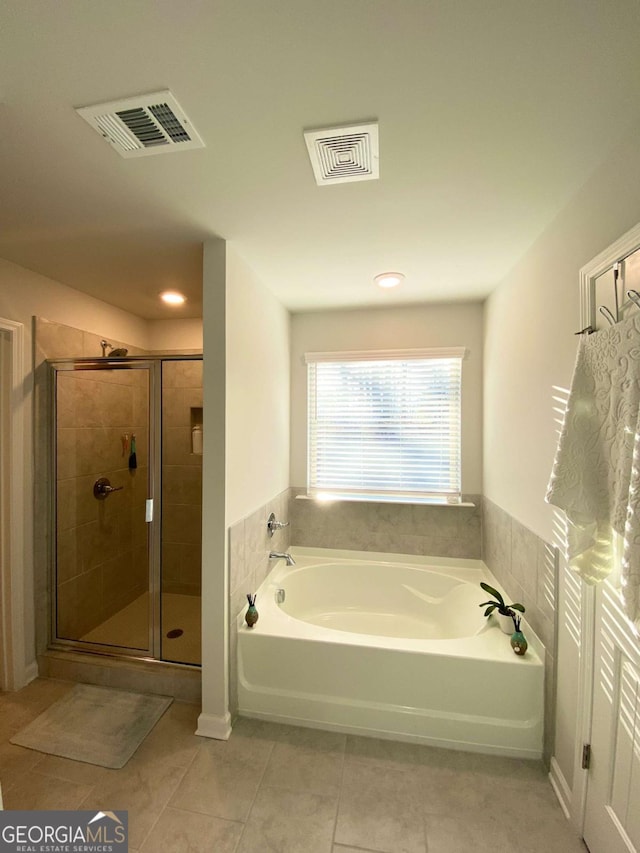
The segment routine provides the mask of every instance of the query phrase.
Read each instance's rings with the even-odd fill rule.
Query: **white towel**
[[[623,538],[621,577],[621,591],[627,616],[634,622],[640,616],[640,314],[636,312],[632,317],[595,334],[581,336],[565,421],[560,437],[546,499],[550,503],[564,510],[568,521],[568,555],[570,567],[591,583],[601,580],[612,570],[612,530]]]

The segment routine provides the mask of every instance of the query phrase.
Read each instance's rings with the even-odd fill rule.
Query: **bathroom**
[[[21,607],[11,651],[17,687],[34,677],[46,645],[50,614],[46,576],[47,539],[32,537],[35,520],[43,517],[45,495],[35,490],[43,476],[29,448],[40,440],[38,415],[47,405],[33,385],[34,316],[78,331],[81,341],[53,358],[99,357],[102,337],[136,352],[203,353],[204,431],[202,510],[202,667],[197,676],[202,708],[198,723],[199,734],[215,738],[228,737],[237,704],[233,620],[268,572],[271,544],[340,547],[344,518],[336,506],[315,506],[293,494],[306,488],[305,373],[301,359],[307,351],[464,345],[463,461],[462,490],[474,507],[441,509],[457,517],[447,536],[430,539],[428,519],[406,533],[414,544],[448,557],[455,546],[465,546],[461,556],[482,557],[512,598],[526,603],[528,620],[546,646],[546,760],[569,813],[578,810],[580,709],[578,684],[580,587],[555,553],[562,548],[562,523],[543,500],[557,441],[557,399],[571,382],[579,320],[579,270],[640,220],[640,159],[636,149],[637,127],[630,127],[618,128],[605,147],[582,151],[584,173],[574,175],[574,186],[543,202],[535,193],[512,203],[508,219],[517,220],[527,206],[541,206],[537,222],[511,264],[497,265],[490,294],[447,299],[448,264],[473,269],[474,257],[488,269],[488,236],[473,237],[482,204],[493,190],[487,185],[478,186],[474,217],[466,217],[461,203],[455,208],[460,227],[448,236],[446,261],[433,272],[432,290],[439,295],[427,301],[408,274],[403,304],[376,290],[367,305],[352,305],[348,292],[332,292],[333,307],[280,299],[244,257],[240,240],[221,240],[205,230],[189,249],[201,259],[202,319],[148,319],[68,285],[73,279],[62,261],[47,274],[38,272],[38,258],[0,244],[0,318],[22,323],[24,401],[19,530],[14,538],[22,556],[14,566],[13,600]],[[359,548],[408,553],[397,516],[373,521],[366,507],[349,510],[350,532],[357,531]],[[385,244],[366,266],[366,288],[380,269],[394,268],[392,244],[399,238],[371,215],[371,243]],[[309,270],[309,290],[331,289],[317,273],[318,267],[329,279],[336,270],[319,250],[295,269],[299,279]],[[266,519],[271,511],[291,525],[273,542],[267,538]],[[99,172],[98,196],[122,166],[115,155]],[[259,247],[271,283],[276,234],[269,233],[274,245]],[[113,87],[102,87],[103,100],[132,88],[121,75]],[[493,230],[494,243],[510,243],[511,234],[504,218]],[[253,200],[253,235],[271,213]],[[135,241],[144,246],[148,236],[134,215],[128,223]],[[426,240],[437,216],[410,232],[415,243]],[[85,253],[93,235],[80,231],[72,250]],[[192,682],[193,673],[171,668],[170,678]],[[92,99],[76,90],[68,97],[75,107]],[[321,230],[321,242],[331,243],[340,227]],[[176,196],[181,179],[171,174],[171,190]],[[218,127],[201,128],[203,135],[213,139]],[[192,158],[184,168],[196,184]],[[308,127],[319,120],[312,113],[301,123]],[[353,114],[352,101],[336,112]],[[152,90],[146,79],[133,89]],[[84,336],[91,336],[92,349],[84,349]],[[225,233],[234,234],[234,223],[228,220]],[[464,259],[458,257],[459,242],[465,244]],[[297,181],[308,178],[300,164]],[[97,146],[90,156],[101,163]],[[258,116],[258,98],[251,102]]]

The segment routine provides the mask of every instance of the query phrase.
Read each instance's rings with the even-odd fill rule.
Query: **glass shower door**
[[[153,605],[151,589],[149,525],[145,521],[146,500],[151,493],[150,408],[152,365],[148,363],[74,364],[54,366],[55,415],[55,521],[54,640],[99,650],[116,649],[121,653],[151,655],[153,651]]]
[[[197,665],[201,663],[201,550],[202,528],[202,438],[203,434],[202,359],[182,359],[162,361],[162,503],[161,550],[162,560],[161,585],[161,659],[167,661]]]

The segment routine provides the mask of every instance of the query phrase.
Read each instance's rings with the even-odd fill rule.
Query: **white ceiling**
[[[507,272],[613,147],[620,132],[640,115],[640,3],[636,0],[391,0],[55,0],[3,0],[0,9],[0,256],[149,318],[169,315],[156,296],[163,287],[182,288],[191,298],[181,316],[198,316],[201,310],[201,241],[212,234],[231,241],[265,284],[291,309],[484,297]],[[72,108],[170,88],[206,142],[206,149],[124,161]],[[380,180],[316,187],[303,138],[304,129],[379,119]],[[390,269],[405,272],[407,282],[395,291],[380,291],[371,283],[374,274]]]

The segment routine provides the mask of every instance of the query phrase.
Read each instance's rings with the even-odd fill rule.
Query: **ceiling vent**
[[[353,125],[345,127],[306,131],[304,135],[316,181],[319,186],[330,184],[379,179],[378,123],[374,122]]]
[[[78,113],[125,158],[148,156],[161,153],[204,147],[204,143],[172,94],[166,90],[137,97],[76,109]]]

